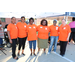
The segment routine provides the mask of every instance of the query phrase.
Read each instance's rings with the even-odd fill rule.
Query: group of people
[[[32,18],[29,19],[29,23],[28,26],[25,22],[25,18],[23,15],[21,18],[21,22],[19,22],[16,24],[15,25],[16,21],[16,18],[14,17],[11,18],[11,22],[8,26],[7,28],[9,40],[10,40],[10,43],[12,43],[12,57],[17,60],[18,58],[16,55],[16,48],[17,38],[19,43],[18,48],[18,57],[20,54],[21,46],[22,48],[22,54],[25,55],[24,52],[26,40],[30,41],[29,42],[29,46],[31,53],[30,55],[32,56],[34,54],[36,57],[35,49],[36,51],[36,40],[38,44],[37,43],[38,47],[38,54],[41,48],[44,49],[44,53],[47,47],[48,49],[48,54],[50,54],[52,49],[53,44],[54,46],[54,52],[56,52],[57,44],[58,39],[60,42],[60,55],[64,56],[65,54],[67,43],[69,40],[70,35],[71,31],[70,26],[66,24],[65,18],[64,20],[63,18],[62,23],[60,27],[57,25],[57,20],[53,20],[53,25],[49,26],[48,27],[48,23],[47,20],[43,19],[40,24],[39,26],[35,25],[34,23],[34,19]],[[48,36],[49,32],[51,37],[49,48],[48,47],[48,42],[49,34]]]

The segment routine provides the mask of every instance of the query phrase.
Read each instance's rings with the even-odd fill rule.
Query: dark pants
[[[75,43],[75,32],[71,32],[70,39],[69,37],[69,42],[70,42],[72,38]]]
[[[16,57],[16,47],[17,39],[12,39],[12,56],[13,58]]]
[[[3,39],[1,37],[0,39],[0,45],[4,44],[3,43]]]
[[[20,50],[22,46],[23,51],[24,50],[27,37],[24,38],[18,38],[19,41],[19,45],[18,50]]]
[[[60,41],[60,55],[64,55],[66,50],[67,45],[67,41]]]

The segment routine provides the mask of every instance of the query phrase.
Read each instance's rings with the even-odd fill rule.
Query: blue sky
[[[13,16],[17,18],[20,18],[21,16],[25,16],[26,18],[35,17],[33,18],[42,17],[50,16],[63,14],[66,12],[0,12],[0,17],[8,17],[9,18]]]

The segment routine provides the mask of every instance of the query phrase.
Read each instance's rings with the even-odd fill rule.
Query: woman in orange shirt
[[[17,23],[18,33],[19,46],[18,49],[18,57],[20,54],[20,50],[22,46],[22,54],[25,55],[24,52],[25,46],[27,35],[26,28],[27,30],[27,24],[25,22],[25,17],[23,15],[21,18],[21,22],[19,22]]]
[[[59,34],[60,46],[60,55],[63,56],[65,55],[66,47],[69,40],[70,35],[71,31],[70,26],[66,24],[66,20],[64,18],[62,21],[62,24],[59,29]]]
[[[37,35],[36,34],[36,26],[37,25],[33,24],[34,20],[35,19],[31,18],[29,20],[29,25],[27,27],[28,37],[29,45],[31,52],[30,56],[31,55],[32,56],[33,53],[34,55],[36,56],[35,52],[36,46]],[[33,52],[32,54],[32,43],[33,45]]]
[[[54,45],[54,51],[56,54],[57,43],[58,39],[59,27],[55,24],[57,24],[57,20],[55,20],[57,19],[53,20],[53,25],[52,25],[49,27],[50,31],[51,39],[49,49],[48,53],[49,55],[52,49],[53,43]]]
[[[14,18],[13,16],[11,19],[11,22],[7,27],[8,34],[9,40],[12,45],[12,57],[17,60],[18,58],[16,55],[16,46],[18,35],[18,30],[16,24],[15,26],[16,20],[15,16]]]
[[[49,30],[49,26],[48,28],[47,23],[48,25],[47,20],[43,19],[41,22],[41,25],[37,26],[38,36],[38,54],[40,50],[40,48],[43,48],[44,50],[44,54],[47,47],[48,49],[48,39],[49,35],[48,37]]]

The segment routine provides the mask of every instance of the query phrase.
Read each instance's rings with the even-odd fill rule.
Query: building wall
[[[6,24],[10,24],[11,22],[11,18],[5,18],[5,22],[2,22],[2,26],[5,27]],[[20,19],[21,18],[16,18],[16,24]]]
[[[58,17],[52,17],[40,18],[37,19],[37,25],[40,25],[40,23],[42,19],[46,19],[48,22],[48,26],[49,26],[53,24],[53,20],[56,19],[57,21],[57,26],[60,20],[61,21],[63,18],[64,20],[64,16],[60,16]],[[72,17],[68,17],[68,21],[72,21]],[[66,20],[66,17],[65,18]]]

